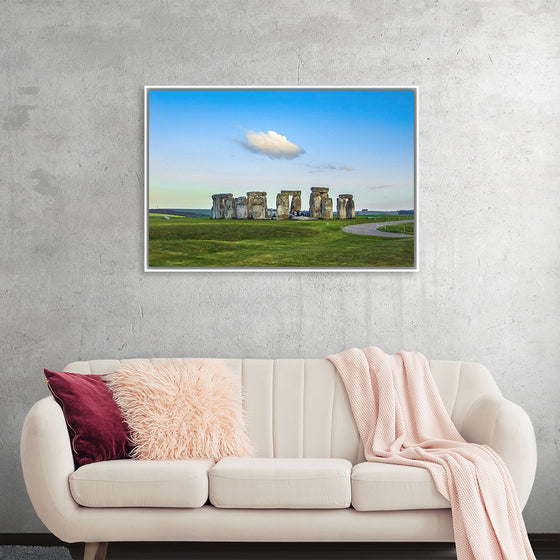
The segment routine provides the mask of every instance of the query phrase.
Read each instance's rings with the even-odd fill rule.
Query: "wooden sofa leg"
[[[100,543],[96,542],[86,542],[85,544],[84,555],[84,560],[96,560],[97,553],[98,549]]]
[[[89,542],[85,543],[84,556],[84,560],[105,560],[108,543],[106,542]]]
[[[97,553],[96,560],[105,560],[108,544],[107,542],[100,542],[98,548]]]

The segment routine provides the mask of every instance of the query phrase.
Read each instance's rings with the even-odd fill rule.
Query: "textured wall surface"
[[[490,367],[505,395],[526,408],[536,425],[540,462],[536,484],[525,515],[530,532],[560,532],[559,306],[560,114],[560,7],[557,1],[306,1],[117,1],[97,2],[5,0],[1,5],[0,108],[0,299],[1,307],[0,426],[0,532],[44,531],[25,493],[18,457],[19,436],[25,414],[33,402],[46,394],[41,367],[60,368],[72,360],[110,357],[171,356],[260,357],[320,357],[349,347],[375,344],[391,352],[401,349],[418,350],[433,358],[479,361]],[[143,273],[143,89],[144,84],[199,85],[419,85],[420,270],[416,273]]]

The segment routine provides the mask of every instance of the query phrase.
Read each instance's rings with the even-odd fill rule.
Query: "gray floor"
[[[238,559],[249,560],[265,559],[272,560],[280,559],[299,560],[339,560],[456,560],[454,545],[437,543],[288,543],[110,543],[106,560],[197,560],[201,559],[226,560]],[[560,560],[560,542],[534,542],[534,548],[537,560]],[[69,545],[73,560],[81,560],[83,556],[83,545]]]
[[[67,548],[59,546],[37,546],[15,545],[0,545],[0,560],[70,560],[70,555]]]

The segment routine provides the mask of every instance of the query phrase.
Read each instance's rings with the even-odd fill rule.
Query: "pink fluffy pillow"
[[[251,456],[251,448],[242,411],[239,384],[224,363],[218,360],[201,360],[172,359],[154,363],[140,360],[121,365],[117,371],[104,377],[129,427],[131,443],[135,446],[130,457],[147,460],[164,460],[198,458],[217,460],[227,456]]]

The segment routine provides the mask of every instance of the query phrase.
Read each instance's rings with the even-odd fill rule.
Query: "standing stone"
[[[330,207],[330,216],[332,219],[332,200],[328,196],[329,188],[319,187],[311,187],[310,206],[310,217],[321,219],[325,219],[324,214],[326,209]],[[327,210],[327,217],[329,213]]]
[[[237,219],[247,219],[247,197],[243,196],[235,198],[236,216]]]
[[[301,191],[283,190],[277,195],[276,202],[278,219],[287,219],[301,210]]]
[[[251,191],[247,193],[247,214],[249,219],[266,219],[267,213],[267,193],[259,191]]]
[[[294,191],[298,193],[293,195],[290,207],[290,214],[295,215],[297,214],[297,212],[301,211],[301,191]]]
[[[355,217],[355,204],[353,198],[354,197],[350,195],[346,202],[346,217],[349,219],[354,219]]]
[[[288,219],[290,211],[289,204],[289,195],[284,192],[286,191],[281,191],[276,198],[276,203],[277,213],[278,219]]]
[[[235,200],[232,194],[225,199],[224,204],[224,219],[236,219],[236,209]]]
[[[321,211],[321,215],[322,219],[326,219],[326,220],[334,218],[333,217],[333,203],[332,198],[328,197],[326,197],[322,199]]]
[[[225,212],[226,200],[233,199],[233,194],[229,193],[212,194],[213,204],[211,211],[211,219],[225,219]]]
[[[338,219],[346,219],[346,199],[345,199],[340,196],[337,199],[337,215]]]
[[[309,211],[310,217],[318,218],[320,214],[321,208],[321,195],[317,192],[313,192],[313,188],[310,196]]]
[[[353,199],[353,195],[349,194],[340,194],[337,200],[337,213],[339,219],[351,219],[355,218],[355,204]]]
[[[211,219],[219,219],[220,217],[220,199],[219,195],[212,195]]]
[[[321,187],[311,187],[310,204],[310,217],[317,218],[322,218],[322,199],[327,197],[329,189]]]

